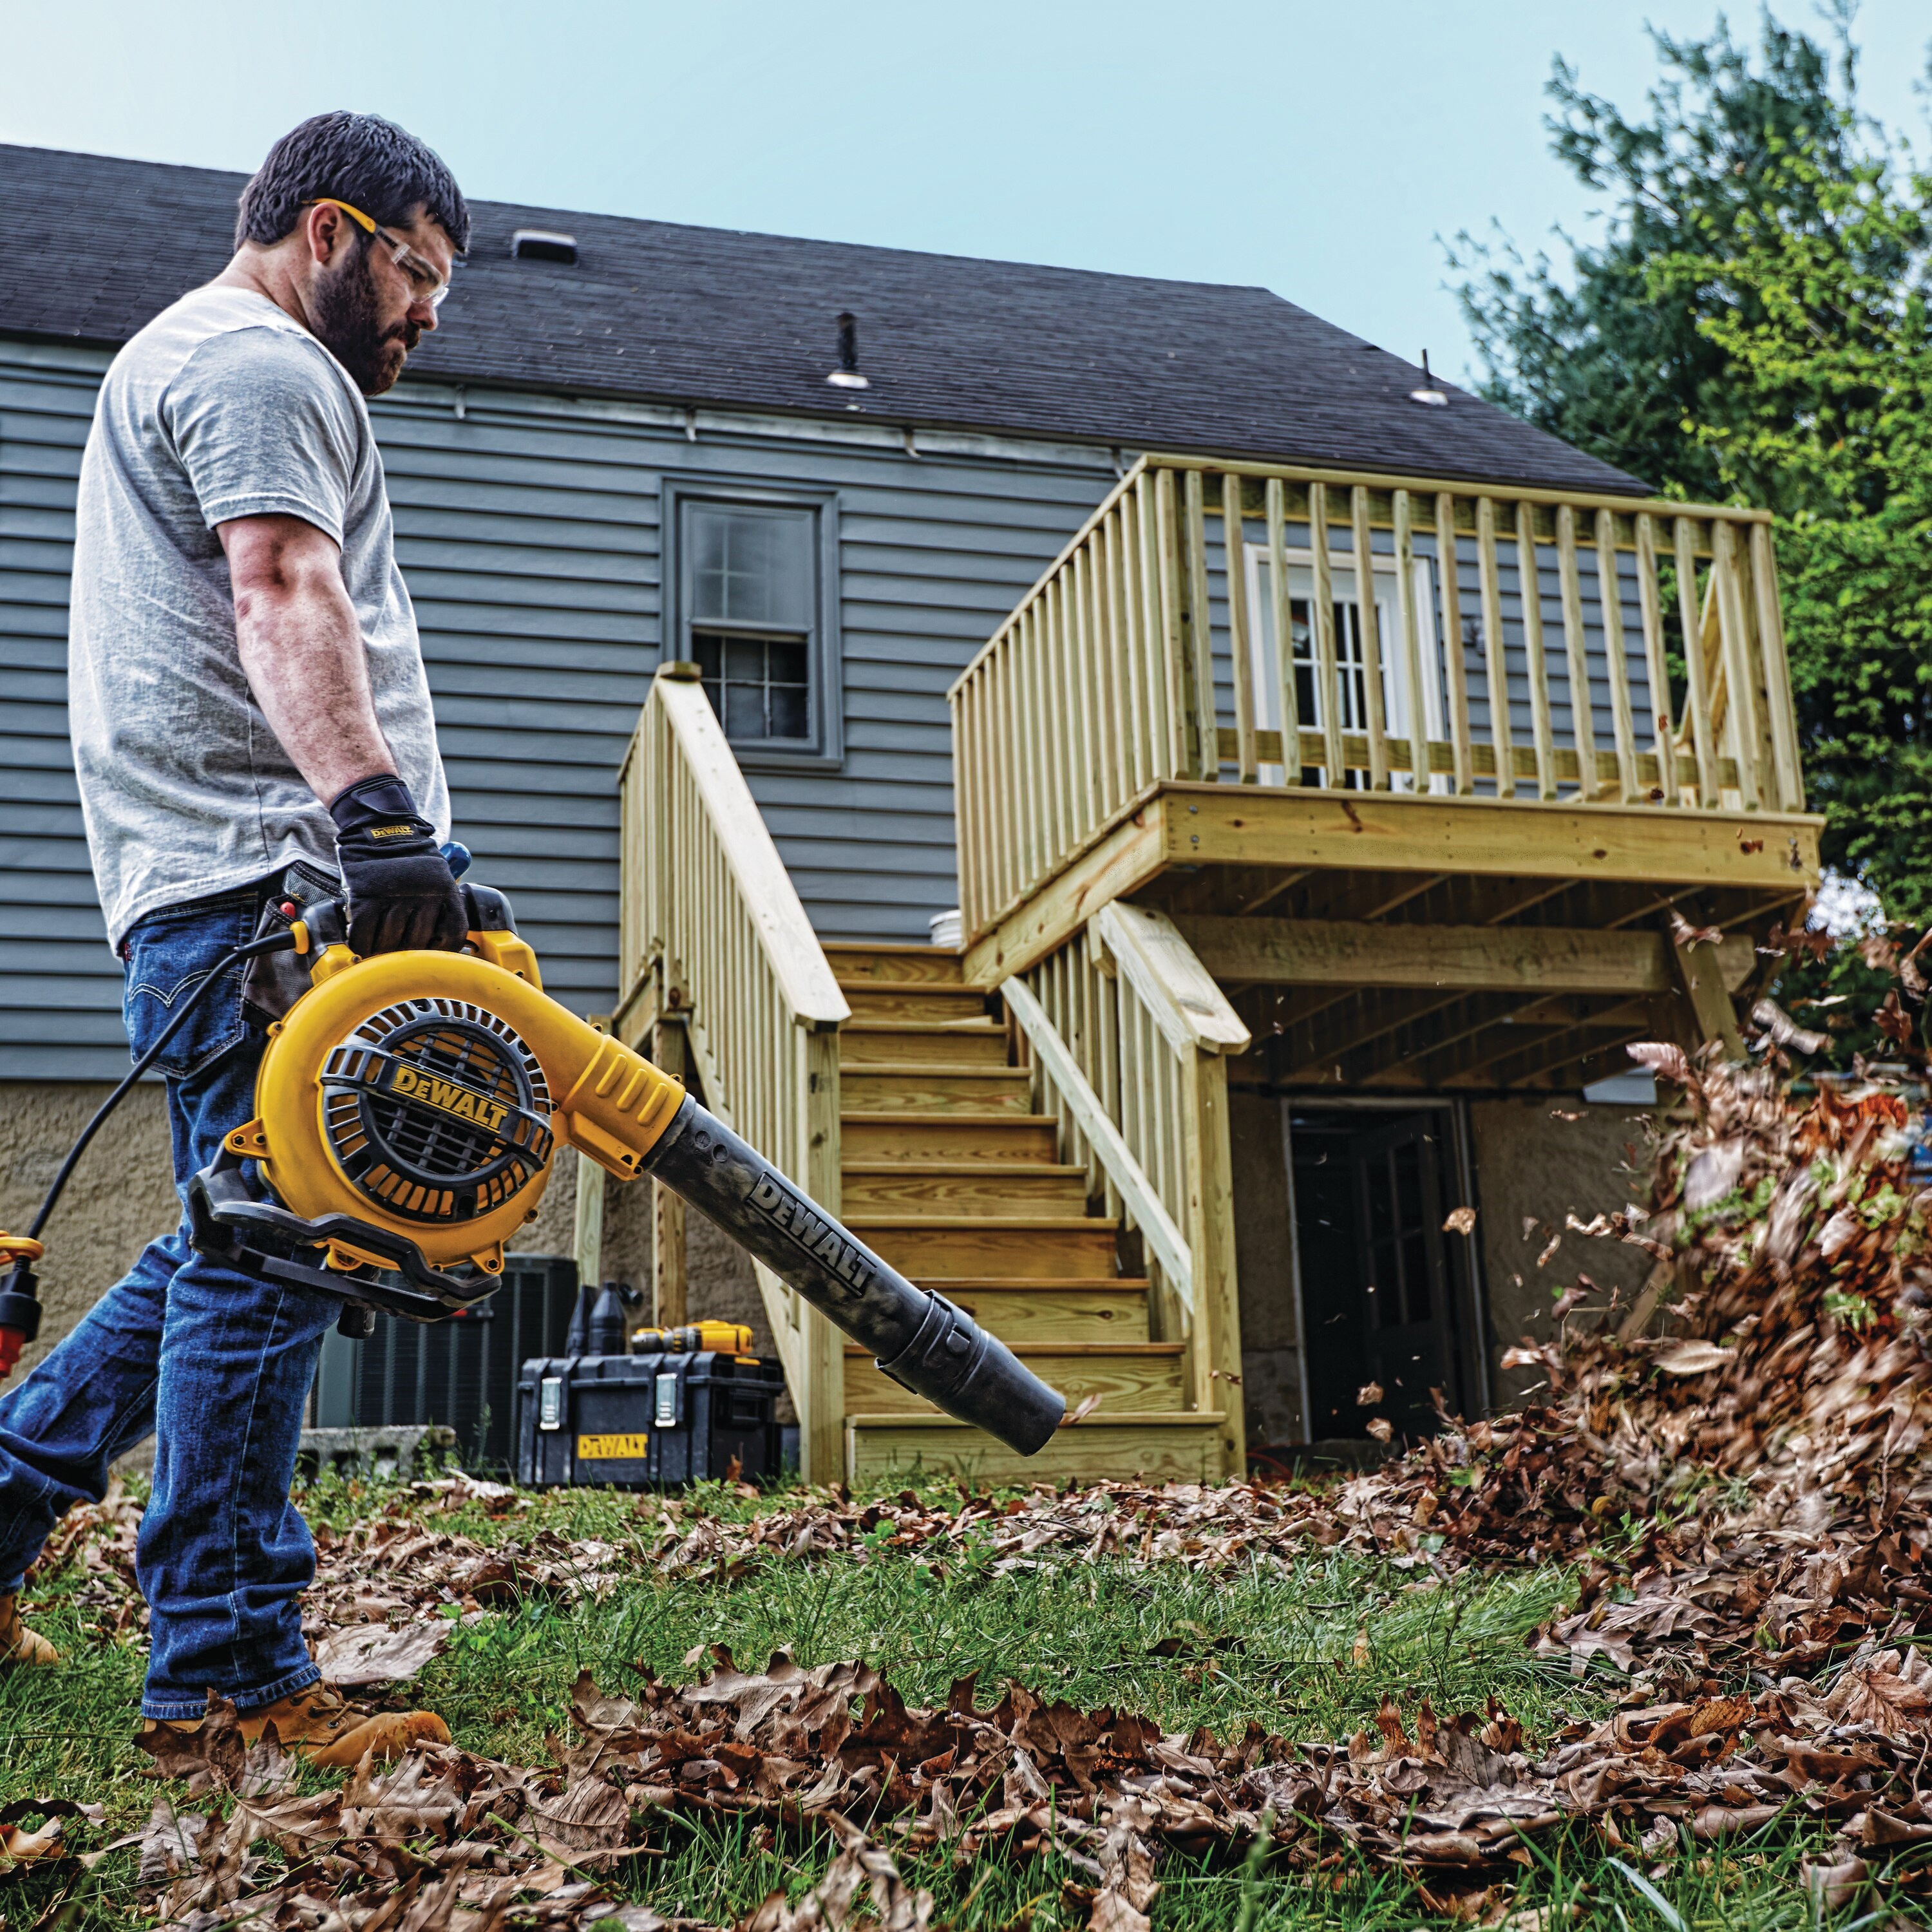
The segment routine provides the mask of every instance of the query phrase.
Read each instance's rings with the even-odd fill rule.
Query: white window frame
[[[1251,540],[1244,543],[1251,672],[1258,728],[1280,730],[1280,689],[1274,650],[1271,562],[1268,544]],[[1394,556],[1371,554],[1370,569],[1380,640],[1386,736],[1405,742],[1412,736],[1406,657],[1401,639],[1398,572]],[[1429,558],[1418,555],[1412,561],[1412,590],[1418,621],[1425,736],[1438,742],[1448,738],[1444,708],[1443,664],[1433,575]],[[1333,600],[1339,604],[1357,602],[1355,560],[1353,551],[1331,549],[1328,556]],[[1313,552],[1306,544],[1286,548],[1291,596],[1312,602]],[[1300,720],[1304,729],[1324,729],[1328,698],[1315,680],[1316,716]],[[1264,766],[1264,782],[1299,782],[1299,767],[1291,779],[1281,766]],[[1391,773],[1391,785],[1396,790],[1419,789],[1413,774]],[[1449,774],[1436,773],[1429,779],[1430,790],[1446,793],[1454,784]]]
[[[840,497],[836,489],[775,486],[765,479],[700,472],[669,472],[661,478],[660,511],[662,657],[687,656],[692,631],[688,574],[682,537],[684,506],[710,502],[722,508],[803,511],[811,514],[814,526],[815,623],[809,646],[813,731],[810,740],[732,740],[733,754],[746,770],[838,770],[844,760],[840,568]],[[727,629],[700,622],[695,628]]]

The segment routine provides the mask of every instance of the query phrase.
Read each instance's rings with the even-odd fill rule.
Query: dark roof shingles
[[[1453,388],[1448,409],[1430,409],[1408,400],[1420,370],[1263,290],[1071,270],[478,202],[472,243],[436,332],[412,358],[412,375],[684,404],[774,410],[1438,476],[1622,493],[1642,490],[1637,480]],[[0,144],[0,332],[111,344],[124,340],[179,293],[216,274],[227,260],[241,175]],[[511,259],[510,235],[518,227],[560,228],[578,238],[575,266]],[[840,310],[856,314],[863,391],[828,386]]]

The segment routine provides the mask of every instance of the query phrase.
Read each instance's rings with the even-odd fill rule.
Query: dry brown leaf
[[[358,1686],[400,1681],[413,1676],[447,1645],[450,1627],[448,1620],[440,1618],[388,1628],[380,1624],[332,1628],[315,1647],[314,1657],[326,1682],[339,1686]]]
[[[1473,1232],[1476,1221],[1476,1210],[1474,1207],[1465,1204],[1454,1208],[1446,1217],[1443,1225],[1443,1232],[1467,1236]]]
[[[1710,1342],[1695,1340],[1678,1342],[1660,1351],[1652,1358],[1654,1366],[1666,1374],[1678,1376],[1701,1375],[1736,1365],[1736,1353]]]
[[[1754,1004],[1750,1016],[1753,1023],[1764,1031],[1775,1046],[1790,1048],[1808,1056],[1816,1054],[1829,1042],[1827,1033],[1802,1028],[1771,998],[1762,996]]]
[[[1682,1049],[1673,1043],[1647,1042],[1630,1044],[1624,1050],[1633,1060],[1651,1070],[1655,1076],[1690,1088],[1699,1084]]]
[[[1667,915],[1673,941],[1680,948],[1700,944],[1718,945],[1724,938],[1722,928],[1714,926],[1693,926],[1675,907],[1667,908]]]

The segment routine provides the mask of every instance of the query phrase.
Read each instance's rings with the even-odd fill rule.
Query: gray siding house
[[[728,672],[727,725],[759,804],[820,938],[924,940],[931,916],[956,904],[947,687],[1139,450],[1154,447],[1628,490],[1632,480],[1470,398],[1448,411],[1414,404],[1420,372],[1262,290],[1162,282],[482,203],[442,322],[374,412],[463,838],[484,875],[512,895],[555,992],[582,1011],[608,1010],[615,995],[618,764],[661,656],[693,657]],[[0,146],[0,1081],[109,1079],[125,1068],[117,965],[103,941],[68,748],[64,670],[74,485],[99,380],[117,345],[227,260],[240,175]],[[852,316],[860,386],[842,378],[840,316]],[[124,212],[110,237],[94,218],[107,206]]]
[[[1496,574],[1492,526],[1457,526],[1449,491],[1496,489],[1527,518],[1574,496],[1615,523],[1641,484],[1460,391],[1422,398],[1424,372],[1261,289],[1160,281],[483,202],[440,326],[374,412],[462,838],[484,879],[510,893],[552,991],[581,1012],[610,1012],[620,997],[619,772],[661,662],[693,661],[819,940],[922,944],[933,916],[961,903],[949,689],[1116,490],[1181,490],[1204,558],[1201,465],[1217,466],[1209,524],[1281,539],[1281,478],[1303,475],[1290,515],[1312,529],[1322,488],[1384,547],[1391,502],[1436,506],[1466,600],[1432,675],[1475,687]],[[104,943],[68,747],[64,670],[76,482],[100,381],[118,345],[227,261],[242,176],[0,145],[0,1226],[20,1226],[105,1082],[125,1072],[118,964]],[[1606,1110],[1551,1154],[1545,1091],[1343,1094],[1309,1114],[1260,1012],[1228,1108],[1244,1300],[1234,1306],[1232,1243],[1214,1236],[1257,1439],[1293,1440],[1318,1419],[1310,1390],[1361,1382],[1342,1357],[1305,1361],[1297,1252],[1359,1318],[1374,1258],[1294,1205],[1296,1148],[1317,1168],[1399,1106],[1458,1200],[1486,1188],[1486,1254],[1458,1276],[1473,1352],[1521,1331],[1482,1298],[1521,1267],[1512,1231],[1529,1216],[1598,1207],[1627,1130]],[[46,1272],[50,1343],[174,1215],[159,1094],[137,1094],[69,1196]],[[1356,859],[1304,860],[1295,832],[1268,848],[1258,898],[1179,853],[1163,892],[1197,891],[1200,910],[1371,920],[1413,898]],[[1227,572],[1200,566],[1204,708],[1238,720]],[[602,1232],[604,1270],[646,1280],[654,1264],[648,1190],[618,1190]],[[764,1320],[748,1271],[693,1225],[691,1273],[711,1311]],[[1193,1427],[1216,1468],[1207,1354],[1190,1342],[1189,1409],[1143,1385],[1140,1406]],[[1496,623],[1501,683],[1527,707],[1532,664],[1520,616]],[[571,1250],[574,1162],[547,1198],[532,1250]],[[1117,1283],[1148,1352],[1181,1354],[1141,1280]],[[896,1428],[862,1364],[850,1369],[848,1420]],[[897,1076],[865,1068],[866,1036],[901,1024],[874,1016],[841,1034],[855,1088]],[[1009,1293],[1038,1334],[1066,1282]],[[1471,921],[1446,862],[1427,918]],[[846,1198],[896,1188],[854,1158]],[[1440,776],[1389,805],[1442,809]],[[1310,758],[1306,731],[1274,784],[1294,789]],[[970,1256],[932,1264],[934,1279],[985,1271]],[[961,994],[995,1030],[984,976]],[[1600,917],[1586,884],[1570,900],[1572,924]],[[1607,745],[1616,723],[1606,681],[1595,730]],[[1059,1340],[1100,1346],[1070,1316]],[[1203,778],[1219,777],[1210,719]]]

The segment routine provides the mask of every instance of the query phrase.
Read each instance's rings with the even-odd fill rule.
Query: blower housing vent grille
[[[321,1078],[323,1134],[345,1177],[368,1199],[404,1220],[447,1226],[474,1220],[504,1204],[545,1173],[552,1150],[551,1100],[539,1062],[516,1032],[495,1014],[472,1003],[437,996],[400,1000],[370,1016],[328,1054]]]

